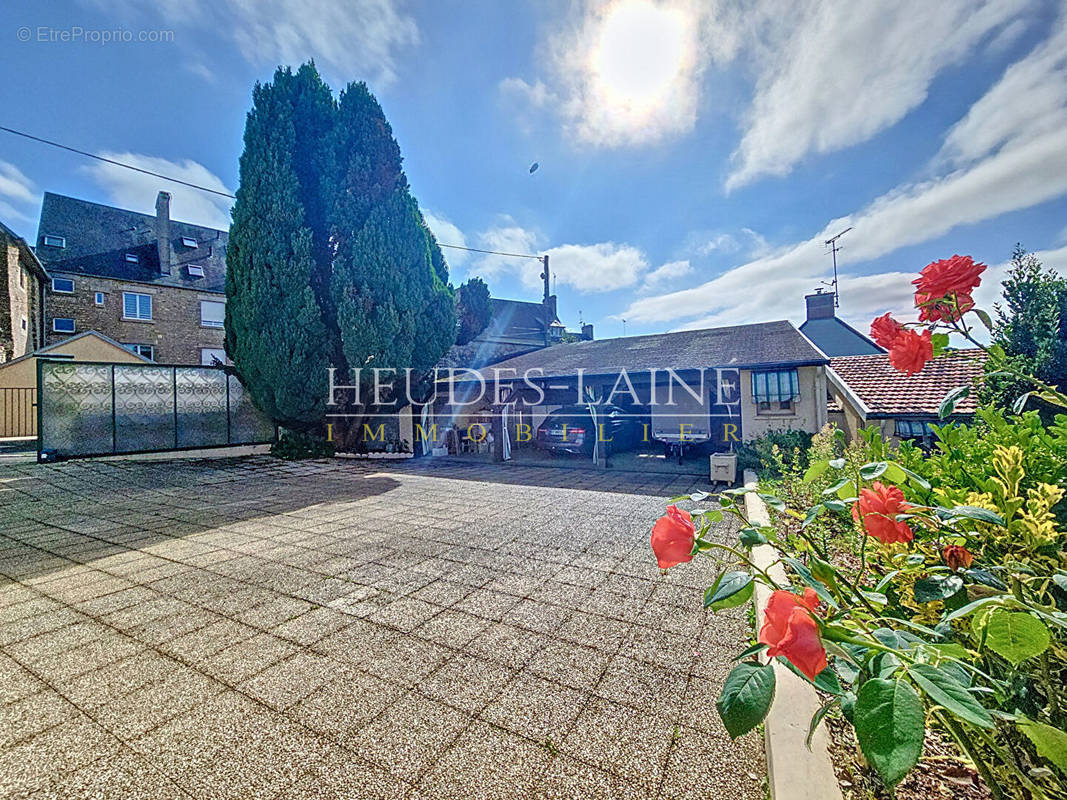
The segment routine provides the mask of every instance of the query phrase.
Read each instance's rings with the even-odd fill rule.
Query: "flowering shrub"
[[[928,458],[909,445],[893,450],[872,429],[857,443],[845,444],[842,431],[815,437],[805,474],[785,480],[786,500],[764,491],[759,495],[776,514],[776,526],[751,525],[743,507],[744,488],[723,493],[719,509],[686,514],[675,505],[653,530],[652,545],[661,567],[673,567],[698,555],[723,555],[723,571],[704,595],[704,606],[713,612],[747,603],[757,582],[773,589],[757,639],[725,681],[717,706],[725,727],[736,738],[760,724],[774,700],[775,674],[769,659],[776,659],[820,689],[826,701],[812,719],[808,738],[835,707],[852,726],[866,760],[890,789],[905,777],[920,759],[928,724],[950,736],[981,775],[994,798],[1064,798],[1067,773],[1067,700],[1061,687],[1067,679],[1067,532],[1056,512],[1064,493],[1064,459],[1045,455],[1050,445],[1067,453],[1067,417],[1056,421],[1061,430],[1043,430],[1035,414],[1010,419],[983,411],[995,435],[980,437],[957,425],[937,426],[938,446]],[[889,349],[891,363],[900,371],[915,372],[947,346],[950,331],[980,346],[970,325],[972,318],[988,324],[988,314],[974,307],[972,294],[985,267],[966,256],[958,256],[928,265],[915,282],[919,325],[904,325],[886,314],[872,324],[872,337]],[[751,549],[770,542],[784,553],[780,560],[803,591],[781,584],[753,561]],[[742,521],[736,546],[717,542],[708,534],[725,513]],[[854,546],[845,558],[827,548],[827,529],[854,537]],[[1067,398],[1055,388],[1023,375],[1042,399],[1067,408]],[[971,389],[961,386],[942,402],[942,417]],[[1003,354],[986,347],[993,363],[1003,364]],[[960,461],[963,449],[974,459]]]

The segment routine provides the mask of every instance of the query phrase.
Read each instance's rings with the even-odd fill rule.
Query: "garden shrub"
[[[812,440],[812,433],[805,431],[787,429],[769,432],[748,442],[743,443],[736,448],[738,469],[743,473],[743,469],[751,469],[763,476],[780,475],[791,468],[798,467],[802,470],[806,468],[807,452]]]
[[[752,524],[741,501],[749,489],[728,490],[720,498],[720,508],[688,512],[673,503],[706,499],[699,495],[676,498],[653,528],[651,543],[660,567],[667,570],[700,555],[718,558],[721,573],[704,595],[704,606],[714,612],[748,603],[758,582],[772,590],[759,636],[725,681],[716,707],[730,736],[744,735],[762,722],[774,698],[775,671],[767,659],[777,659],[820,690],[825,702],[811,720],[812,733],[832,710],[851,724],[866,762],[880,779],[886,795],[918,764],[931,725],[950,738],[980,775],[994,800],[1067,797],[1067,579],[1067,527],[1062,523],[1067,417],[1058,416],[1047,427],[1036,413],[1011,414],[983,408],[972,425],[933,426],[937,443],[929,455],[906,443],[891,447],[873,427],[848,444],[842,431],[826,428],[814,437],[808,450],[788,464],[772,444],[768,454],[777,474],[762,481],[758,493],[774,514],[772,525]],[[920,326],[901,325],[886,314],[872,325],[872,337],[888,349],[891,365],[904,372],[916,373],[947,344],[946,329],[980,346],[968,324],[970,312],[985,324],[989,315],[975,308],[970,294],[985,267],[965,256],[929,264],[916,283]],[[793,583],[782,585],[752,561],[750,549],[765,542],[776,546]],[[1031,376],[1017,374],[1044,403],[1067,409],[1067,395]],[[716,525],[727,514],[741,522],[736,542],[722,543]],[[942,402],[942,417],[951,414],[954,401],[971,390],[961,387]],[[1001,370],[1014,369],[995,345],[986,351]]]

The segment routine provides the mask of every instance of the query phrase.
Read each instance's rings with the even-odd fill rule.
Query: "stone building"
[[[0,364],[33,352],[44,344],[44,315],[45,297],[48,275],[28,243],[0,222],[0,240],[4,256],[0,265]]]
[[[170,216],[170,194],[159,191],[154,216],[45,192],[35,252],[50,276],[46,300],[44,325],[47,344],[55,344],[79,332],[95,329],[149,360],[170,364],[209,364],[225,360],[223,341],[226,232],[174,220]]]

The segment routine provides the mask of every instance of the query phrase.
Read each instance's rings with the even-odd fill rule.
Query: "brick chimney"
[[[806,304],[807,320],[826,319],[835,317],[835,294],[831,292],[825,292],[819,289],[814,293],[805,296]]]
[[[581,336],[582,340],[590,341],[594,340],[594,329],[592,324],[583,324],[581,328]]]
[[[171,252],[170,217],[170,204],[171,196],[169,192],[161,191],[157,194],[156,205],[155,232],[157,240],[158,254],[161,274],[170,274],[172,261]]]

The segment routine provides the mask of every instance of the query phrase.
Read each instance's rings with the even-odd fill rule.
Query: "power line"
[[[114,165],[183,185],[192,188],[211,193],[232,199],[236,199],[234,195],[168,176],[132,165],[98,155],[66,145],[0,125],[0,130],[41,143]]]
[[[496,251],[449,244],[445,244],[438,242],[438,246],[463,250],[473,252],[520,258],[525,258],[537,260],[542,260],[543,256],[527,254],[519,254]]]
[[[138,172],[192,188],[231,199],[237,199],[234,195],[214,189],[196,184],[102,156],[57,142],[4,126],[0,126],[0,130],[41,143],[116,166]],[[448,248],[501,256],[542,260],[542,256],[527,254],[517,254],[442,243],[438,242],[438,246]]]

